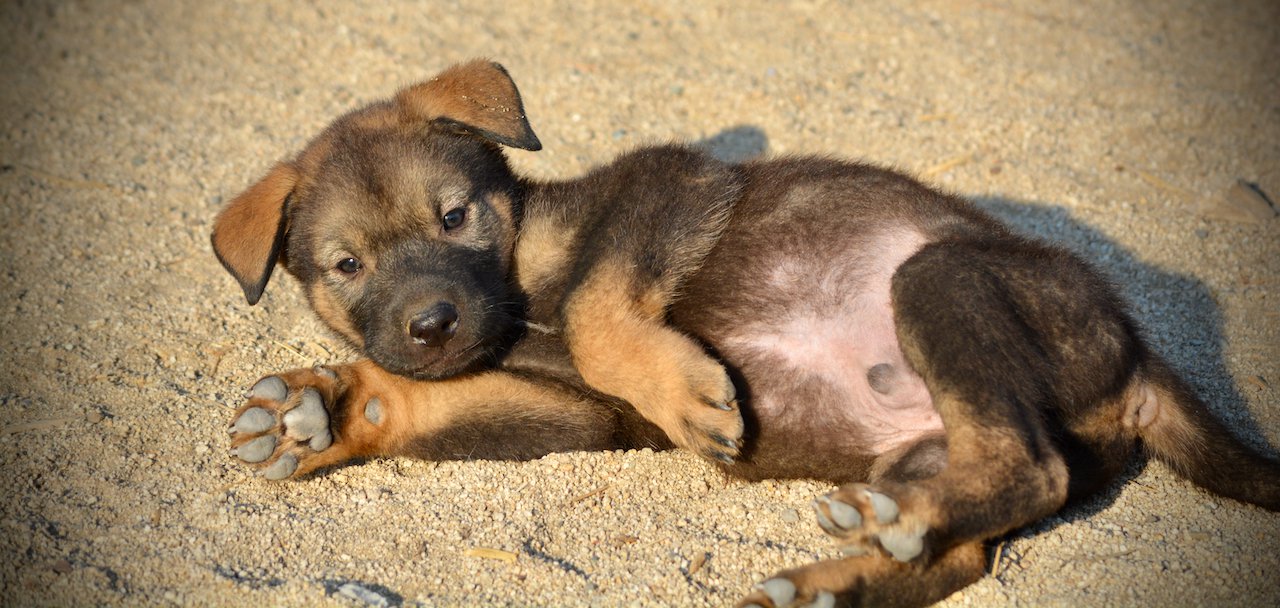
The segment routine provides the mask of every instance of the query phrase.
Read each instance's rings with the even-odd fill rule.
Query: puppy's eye
[[[452,230],[457,228],[463,224],[466,218],[466,209],[461,207],[445,213],[442,219],[442,224],[446,230]]]
[[[344,274],[353,275],[360,271],[363,267],[362,263],[355,258],[345,258],[336,264],[336,269]]]

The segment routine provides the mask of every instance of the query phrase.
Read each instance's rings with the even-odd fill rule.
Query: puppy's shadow
[[[764,155],[768,150],[768,138],[761,128],[749,125],[739,125],[724,130],[717,134],[694,142],[694,146],[705,150],[718,160],[729,163],[740,163],[755,159]]]
[[[1099,230],[1076,219],[1062,206],[994,197],[969,197],[973,202],[1022,234],[1061,245],[1075,252],[1108,277],[1117,287],[1153,349],[1164,357],[1195,390],[1220,419],[1224,420],[1239,439],[1275,457],[1275,452],[1248,413],[1247,403],[1227,368],[1224,358],[1223,317],[1206,285],[1194,277],[1172,272],[1144,262]],[[1135,459],[1118,480],[1103,491],[1026,530],[1021,534],[1033,534],[1056,527],[1056,523],[1087,518],[1106,508],[1117,499],[1124,484],[1140,474],[1146,461]]]

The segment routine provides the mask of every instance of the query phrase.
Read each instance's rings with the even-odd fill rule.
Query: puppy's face
[[[315,311],[325,323],[387,371],[417,378],[442,378],[473,369],[513,338],[523,304],[509,287],[508,278],[518,219],[519,184],[510,172],[499,145],[537,151],[542,146],[528,124],[517,88],[501,65],[479,60],[451,67],[431,79],[400,90],[393,99],[375,103],[339,118],[292,160],[281,162],[234,200],[218,215],[212,236],[214,253],[239,283],[249,304],[258,302],[278,261],[300,280]]]
[[[317,165],[313,181],[295,191],[289,206],[289,229],[284,255],[286,267],[303,285],[312,307],[330,327],[389,372],[421,378],[440,378],[460,373],[481,362],[510,335],[522,310],[508,288],[508,271],[514,243],[516,184],[497,148],[468,137],[444,133],[424,137],[395,131],[334,138],[327,157]]]

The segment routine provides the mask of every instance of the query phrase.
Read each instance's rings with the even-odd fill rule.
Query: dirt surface
[[[493,57],[513,73],[545,151],[511,153],[515,165],[538,177],[568,177],[648,140],[704,139],[724,157],[810,152],[864,158],[899,167],[973,199],[1027,232],[1058,240],[1085,254],[1119,282],[1157,346],[1249,442],[1280,444],[1280,221],[1259,191],[1280,197],[1280,5],[1272,1],[1028,2],[707,3],[673,2],[296,3],[282,0],[117,2],[0,2],[0,245],[4,258],[0,335],[0,599],[11,605],[395,605],[725,605],[774,570],[836,555],[809,515],[808,501],[827,486],[810,482],[739,483],[685,453],[563,453],[528,463],[373,461],[299,483],[263,482],[227,458],[226,419],[246,386],[268,372],[349,357],[311,317],[289,279],[276,279],[260,305],[250,308],[211,254],[206,237],[218,207],[339,113],[472,56]],[[1209,496],[1155,464],[1136,463],[1106,494],[1006,539],[987,578],[947,600],[947,605],[1280,605],[1280,515]]]

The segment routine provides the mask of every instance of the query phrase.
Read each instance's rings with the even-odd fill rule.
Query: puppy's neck
[[[546,301],[558,301],[558,296],[571,269],[566,267],[574,260],[574,249],[580,227],[581,215],[554,203],[559,199],[559,194],[548,191],[557,189],[556,185],[534,184],[526,186],[520,226],[514,250],[512,271],[516,283],[531,301],[531,316],[536,319],[541,317],[539,303]]]

